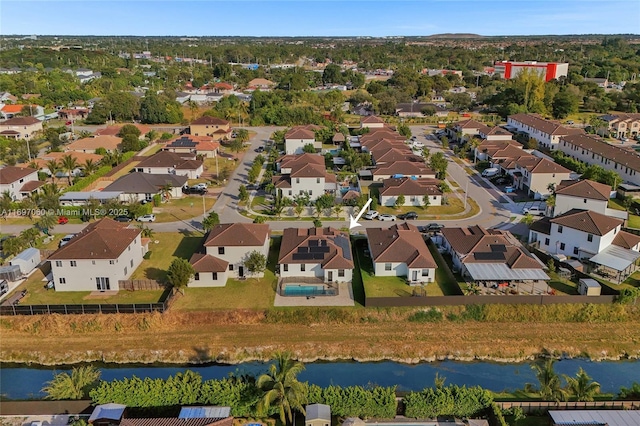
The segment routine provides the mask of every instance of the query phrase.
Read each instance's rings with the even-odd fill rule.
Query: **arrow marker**
[[[364,213],[368,208],[372,201],[371,197],[368,200],[361,210],[357,215],[355,218],[351,215],[350,216],[350,221],[349,230],[350,230],[355,227],[361,226],[358,222]]]

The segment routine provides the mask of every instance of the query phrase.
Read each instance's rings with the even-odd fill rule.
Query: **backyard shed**
[[[0,280],[6,280],[10,282],[14,282],[20,280],[22,276],[21,270],[19,265],[8,265],[0,268]]]
[[[306,406],[305,411],[305,426],[331,426],[331,409],[329,405],[321,404],[312,404]]]
[[[596,280],[592,279],[580,279],[579,281],[578,290],[579,294],[583,295],[592,296],[601,296],[601,286]]]
[[[40,263],[41,259],[40,252],[38,249],[32,247],[26,249],[20,253],[16,256],[9,262],[11,266],[19,266],[20,270],[23,275],[27,275],[37,267]]]

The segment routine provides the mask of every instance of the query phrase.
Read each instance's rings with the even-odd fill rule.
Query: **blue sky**
[[[116,35],[233,36],[415,36],[452,32],[491,35],[602,34],[640,33],[640,0],[603,0],[473,1],[442,0],[390,1],[365,0],[357,1],[220,1],[212,0],[190,1],[112,1],[72,0],[62,1],[0,0],[0,34]]]

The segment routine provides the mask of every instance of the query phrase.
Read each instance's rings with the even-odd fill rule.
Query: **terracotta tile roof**
[[[38,171],[29,167],[6,166],[0,169],[0,184],[10,184]]]
[[[195,170],[202,166],[203,162],[199,160],[187,160],[175,153],[167,151],[161,151],[143,160],[135,167],[142,168],[169,168],[173,167],[184,170],[189,169]]]
[[[199,152],[208,151],[217,151],[221,147],[219,143],[215,141],[209,136],[181,135],[167,141],[163,149],[192,149]]]
[[[640,173],[640,155],[634,151],[625,149],[609,144],[601,139],[593,136],[594,135],[571,135],[562,137],[560,143],[564,141],[568,144],[584,149],[586,151],[614,161],[623,166]]]
[[[435,178],[435,172],[423,164],[422,163],[407,161],[396,161],[396,162],[383,165],[372,169],[373,176],[387,175],[391,176],[397,174],[401,174],[405,176],[420,176],[427,177],[431,176]]]
[[[304,264],[320,264],[323,269],[352,269],[354,266],[351,249],[351,246],[348,234],[331,227],[323,228],[288,228],[284,230],[278,259],[278,264],[306,263]],[[309,260],[310,254],[317,255],[313,258]]]
[[[482,130],[481,133],[486,136],[495,135],[512,135],[512,133],[503,128],[499,126],[495,126],[493,127],[487,127],[488,131],[485,132],[486,129]]]
[[[13,105],[7,104],[9,105],[4,105],[1,109],[2,112],[5,113],[13,114],[20,113],[25,106],[29,107],[27,106],[29,105],[16,104],[18,105]]]
[[[365,144],[369,141],[377,140],[382,139],[396,140],[403,143],[406,141],[406,137],[405,137],[394,131],[387,128],[376,128],[371,131],[361,136],[359,140],[361,144]]]
[[[87,226],[69,242],[54,252],[49,258],[50,260],[83,259],[117,259],[137,237],[141,234],[141,230],[136,228],[129,228],[127,224],[117,222],[109,218],[104,218]]]
[[[99,148],[104,148],[110,151],[116,150],[122,141],[122,138],[116,136],[108,135],[100,135],[100,136],[84,138],[76,140],[65,147],[65,151],[83,150],[87,149],[92,150]]]
[[[366,148],[370,153],[376,150],[381,150],[398,149],[406,151],[411,152],[410,148],[405,144],[404,140],[395,140],[384,138],[383,139],[369,140],[361,143],[361,147]]]
[[[490,154],[491,158],[494,160],[502,158],[511,158],[523,156],[532,156],[523,150],[521,146],[513,144],[507,144],[497,150],[492,154]]]
[[[224,126],[229,125],[229,121],[220,118],[208,116],[203,116],[193,121],[192,120],[191,125],[219,125]]]
[[[332,137],[332,141],[335,142],[343,142],[346,140],[344,134],[340,133],[337,133]]]
[[[550,220],[551,223],[578,230],[592,234],[601,236],[605,235],[617,227],[623,225],[623,220],[604,215],[588,210],[573,209],[563,214],[555,217]]]
[[[415,268],[436,268],[437,265],[421,235],[417,228],[413,225],[406,223],[394,225],[387,229],[377,228],[367,228],[366,231],[372,256],[374,262],[378,263],[383,262],[394,262],[405,263],[408,267]]]
[[[249,80],[248,86],[273,86],[277,84],[269,80],[262,78],[255,78],[250,81]]]
[[[463,255],[469,253],[478,242],[486,235],[492,235],[491,231],[477,225],[466,228],[445,228],[442,230],[442,234],[449,243],[453,250]]]
[[[508,118],[516,121],[547,134],[552,135],[569,135],[577,132],[583,133],[582,129],[572,129],[562,126],[560,123],[545,119],[537,114],[531,114],[519,113],[521,114],[510,115]]]
[[[383,186],[379,192],[381,196],[408,195],[413,196],[436,195],[442,195],[442,190],[441,192],[438,186],[442,181],[435,179],[423,178],[419,179],[403,178],[391,178],[383,180]]]
[[[41,123],[41,121],[33,117],[15,117],[10,119],[9,119],[0,123],[0,127],[7,126],[19,126],[30,125],[34,124]]]
[[[604,201],[608,201],[611,193],[611,186],[589,180],[581,180],[577,181],[573,180],[563,180],[555,187],[555,195],[564,195],[590,199]]]
[[[91,160],[96,163],[102,160],[103,156],[98,154],[73,151],[68,151],[66,152],[51,152],[44,154],[41,158],[41,160],[48,161],[54,160],[59,161],[65,156],[69,155],[77,161],[82,166],[87,160]]]
[[[361,119],[361,123],[369,124],[378,123],[384,123],[384,120],[377,116],[372,115],[370,116],[366,116],[362,118]]]
[[[399,161],[407,161],[423,163],[424,165],[424,159],[420,156],[413,154],[412,150],[393,148],[389,149],[380,147],[370,151],[373,159],[374,159],[375,164],[388,163]]]
[[[0,133],[2,135],[18,135],[21,134],[17,131],[13,130],[5,130],[1,132]]]
[[[634,249],[640,242],[640,236],[624,231],[619,231],[612,242],[612,244],[621,247],[628,249]]]
[[[187,176],[179,176],[172,174],[152,174],[137,172],[133,172],[119,178],[114,182],[107,186],[103,191],[120,191],[129,194],[157,194],[166,184],[170,185],[174,188],[178,188],[184,186],[188,180]]]
[[[219,82],[214,84],[214,88],[218,89],[227,90],[233,90],[234,86],[231,84],[223,82]]]
[[[277,176],[273,176],[272,178],[272,182],[275,186],[276,188],[285,189],[290,189],[291,187],[290,175],[279,175]]]
[[[229,262],[223,260],[211,255],[198,253],[194,253],[190,259],[190,263],[194,269],[194,271],[198,273],[203,272],[224,272],[227,270]]]
[[[504,141],[502,140],[488,140],[484,139],[478,147],[479,152],[483,152],[492,157],[497,152],[504,149],[508,146],[513,146],[518,148],[522,150],[522,145],[517,142],[513,140]]]
[[[303,128],[298,127],[294,127],[285,134],[285,140],[290,139],[311,139],[315,140],[315,135],[313,131]]]
[[[297,155],[295,154],[286,155],[281,157],[275,162],[279,164],[281,169],[284,168],[292,168],[300,166],[307,164],[315,164],[324,167],[325,163],[324,157],[318,154],[305,153]]]
[[[96,136],[116,136],[120,131],[124,125],[124,124],[119,125],[108,126],[102,129],[98,129],[95,133]],[[143,136],[153,129],[146,125],[135,123],[125,123],[125,124],[135,126],[141,133],[141,136]]]
[[[239,223],[232,223],[230,224],[220,224],[216,225],[210,230],[204,243],[204,247],[229,246],[251,247],[262,246],[269,237],[269,224]]]
[[[361,195],[360,192],[353,190],[349,190],[342,196],[342,200],[345,201],[349,200],[356,199]]]
[[[543,217],[543,218],[532,223],[532,224],[529,228],[531,229],[530,230],[542,233],[546,235],[550,235],[551,231],[551,227],[550,218],[548,217]]]
[[[44,185],[45,185],[45,182],[36,180],[37,181],[30,181],[25,183],[20,190],[20,192],[31,192]]]
[[[454,128],[465,129],[476,129],[480,132],[484,134],[490,130],[488,126],[484,124],[472,119],[460,121],[454,124]]]
[[[197,418],[125,418],[120,421],[120,426],[233,426],[233,416],[225,419]]]
[[[548,174],[551,173],[564,173],[569,174],[571,171],[556,163],[543,158],[537,157],[530,155],[523,155],[513,160],[518,166],[532,173]]]
[[[305,165],[292,167],[290,176],[293,178],[318,177],[324,177],[328,174],[323,164],[322,166],[315,164],[307,164]]]

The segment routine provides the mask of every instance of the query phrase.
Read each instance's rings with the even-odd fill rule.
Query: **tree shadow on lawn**
[[[195,235],[189,236],[185,236],[180,242],[174,251],[173,256],[189,260],[193,254],[199,251],[202,245],[203,241],[203,236],[196,233],[192,233]]]
[[[150,268],[146,268],[144,272],[145,278],[151,280],[155,280],[162,283],[166,282],[166,279],[167,275],[166,271],[159,268],[153,267],[148,267]]]

